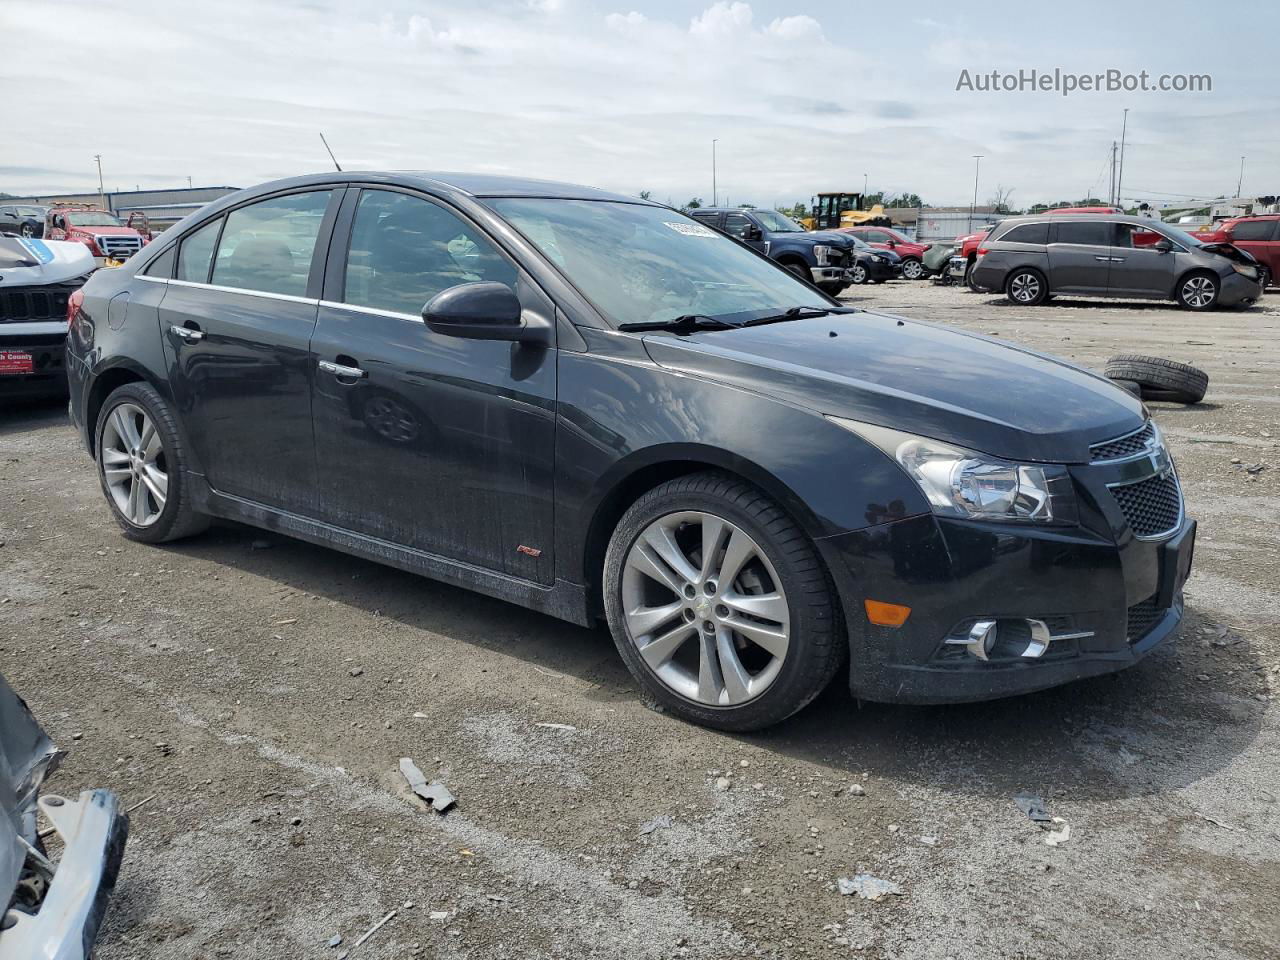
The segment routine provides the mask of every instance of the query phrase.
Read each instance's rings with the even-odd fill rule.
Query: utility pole
[[[106,209],[104,193],[102,168],[100,155],[94,155],[94,159],[97,165],[99,180],[99,195],[100,207],[105,210]]]
[[[713,138],[711,142],[712,148],[712,174],[713,178],[712,205],[714,207],[718,205],[717,196],[716,165],[716,145],[719,138]]]
[[[1110,187],[1108,197],[1108,203],[1112,205],[1117,205],[1116,194],[1116,162],[1118,145],[1117,141],[1113,140],[1111,155],[1110,182]]]
[[[186,178],[188,181],[188,188],[192,188],[193,184],[192,183],[192,178],[189,174]]]
[[[1237,187],[1236,196],[1239,199],[1242,195],[1242,187],[1244,167],[1246,158],[1242,155],[1240,159],[1241,160],[1240,169],[1240,173]]]
[[[985,155],[974,155],[975,163],[975,179],[973,199],[971,206],[969,225],[969,231],[972,232],[974,228],[973,221],[976,211],[978,192],[980,161]]]
[[[1122,198],[1122,186],[1123,168],[1125,156],[1125,149],[1127,129],[1127,115],[1130,109],[1125,107],[1122,125],[1122,135],[1120,147],[1120,152],[1119,167],[1117,175],[1116,192],[1116,200],[1115,205],[1119,207],[1123,207]]]

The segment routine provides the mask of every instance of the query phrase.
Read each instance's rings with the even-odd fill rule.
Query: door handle
[[[319,360],[318,366],[320,370],[330,373],[339,378],[347,378],[358,379],[367,377],[367,372],[358,367],[342,365],[335,362],[324,360]]]
[[[201,331],[193,328],[181,326],[175,324],[170,327],[171,332],[186,342],[191,343],[197,342],[205,338],[205,334]]]
[[[1094,256],[1095,261],[1107,262],[1111,262],[1112,258],[1104,256]]]
[[[1122,257],[1112,257],[1110,262],[1117,263],[1124,263],[1126,258]]]

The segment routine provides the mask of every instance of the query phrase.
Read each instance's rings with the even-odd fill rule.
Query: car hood
[[[794,238],[801,238],[816,243],[842,247],[850,247],[855,244],[848,236],[836,231],[811,231],[803,234],[789,234],[788,236]]]
[[[93,271],[95,266],[94,258],[85,245],[77,242],[51,241],[27,238],[0,237],[0,287],[40,285],[65,282],[82,278]]]
[[[824,413],[931,437],[1007,459],[1048,462],[1089,462],[1089,445],[1135,430],[1145,421],[1141,402],[1102,377],[1064,361],[992,339],[932,324],[867,311],[685,336],[658,334],[644,338],[651,358],[661,366],[738,386]]]
[[[1235,262],[1250,265],[1258,262],[1253,255],[1229,242],[1206,242],[1201,245],[1200,250],[1218,255]]]

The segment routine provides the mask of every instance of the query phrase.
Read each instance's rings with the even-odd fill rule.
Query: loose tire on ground
[[[1141,384],[1133,380],[1110,378],[1114,384],[1134,396],[1140,398],[1142,397],[1142,391]]]
[[[1162,358],[1140,355],[1117,355],[1108,361],[1104,370],[1106,376],[1115,380],[1130,380],[1140,385],[1142,398],[1192,404],[1200,402],[1206,393],[1209,379],[1207,373],[1193,366]]]
[[[181,434],[169,405],[151,385],[143,382],[132,382],[117,388],[103,402],[95,429],[95,456],[100,483],[109,507],[126,538],[144,543],[161,543],[193,535],[208,527],[211,518],[194,510],[186,476],[187,456]],[[131,422],[135,429],[139,423],[150,425],[160,446],[158,453],[146,457],[142,441],[146,435],[139,435],[136,446],[144,455],[135,458],[145,462],[131,479],[123,474],[130,471],[129,443],[120,434],[129,432]],[[129,516],[131,501],[127,494],[137,483],[140,490],[163,489],[163,501],[161,505],[153,493],[145,494],[154,510],[144,506]],[[118,490],[121,484],[128,484],[122,508],[113,489]],[[148,463],[150,485],[138,478]],[[164,483],[155,487],[159,476],[164,476]]]
[[[611,537],[604,563],[604,598],[607,617],[617,648],[631,673],[661,706],[689,721],[724,730],[747,731],[774,725],[803,708],[826,687],[843,662],[847,649],[838,600],[812,541],[784,511],[759,489],[724,472],[706,471],[674,479],[643,494],[624,514]],[[705,593],[713,608],[724,597],[723,616],[737,617],[744,607],[770,614],[785,610],[785,649],[781,659],[736,634],[730,666],[722,668],[718,646],[720,622],[708,626]],[[732,691],[728,682],[735,662],[749,671],[760,664],[761,690],[748,696]],[[729,571],[737,533],[744,534],[767,562],[753,558]],[[674,563],[660,567],[666,575],[683,567],[670,584],[653,578],[651,558],[671,556],[671,542],[682,551]],[[706,697],[701,682],[705,663],[724,677],[718,693]],[[666,660],[640,651],[671,635]],[[713,542],[711,561],[703,563],[702,545]],[[681,608],[671,613],[661,612],[669,603]],[[770,656],[779,661],[776,667],[763,664]],[[730,579],[726,585],[715,582],[722,573]],[[703,651],[716,650],[715,660]]]

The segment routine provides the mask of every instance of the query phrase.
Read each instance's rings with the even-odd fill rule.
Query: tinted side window
[[[143,271],[144,275],[170,279],[172,275],[176,247],[172,245],[152,261]]]
[[[344,302],[418,316],[428,300],[445,289],[467,282],[494,281],[516,288],[517,270],[483,235],[449,211],[422,198],[383,190],[363,190],[354,217],[345,271]]]
[[[718,220],[719,214],[713,213],[699,213],[695,211],[691,215],[696,219],[702,222],[715,226]]]
[[[1110,222],[1061,222],[1056,224],[1056,237],[1055,242],[1064,244],[1097,245],[1107,246],[1111,243],[1112,231]]]
[[[724,230],[733,236],[741,238],[744,234],[747,228],[751,223],[748,217],[740,214],[727,214],[725,220]]]
[[[1231,235],[1233,240],[1242,241],[1265,241],[1271,239],[1277,221],[1263,220],[1255,220],[1251,221],[1242,221],[1236,224]]]
[[[207,284],[214,248],[223,218],[218,218],[188,235],[182,240],[178,258],[177,279]]]
[[[864,231],[861,235],[864,240],[869,243],[887,243],[894,238],[880,231],[873,230],[869,231]]]
[[[1014,227],[998,239],[1002,241],[1043,245],[1048,243],[1048,223],[1032,223],[1019,225]]]
[[[228,214],[215,259],[212,280],[214,284],[256,291],[297,296],[305,296],[312,255],[331,192],[326,190],[284,196],[258,202],[235,210]]]

